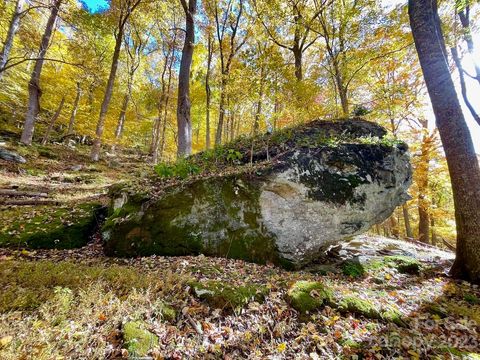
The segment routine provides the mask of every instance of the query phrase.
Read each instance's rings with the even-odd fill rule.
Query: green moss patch
[[[399,273],[410,274],[418,274],[422,267],[421,263],[416,259],[412,257],[404,256],[389,256],[384,258],[385,264],[392,267],[397,269]]]
[[[293,308],[303,314],[319,309],[326,304],[331,303],[333,296],[331,290],[319,282],[309,281],[298,281],[291,286],[287,293],[287,300]]]
[[[360,262],[358,258],[351,259],[344,262],[341,267],[343,274],[353,278],[359,278],[364,276],[368,273],[374,273],[385,268],[391,268],[396,269],[399,273],[415,275],[421,273],[422,265],[417,259],[407,256],[388,256],[378,259],[373,259],[364,263]]]
[[[130,357],[140,356],[140,357],[148,355],[149,350],[158,345],[158,337],[144,328],[146,327],[144,323],[139,321],[132,321],[124,324],[123,329],[123,337],[125,344],[125,346],[129,353]]]
[[[4,223],[0,233],[0,246],[15,246],[31,248],[53,248],[64,249],[80,247],[87,243],[95,228],[102,208],[101,204],[95,203],[72,206],[72,205],[56,207],[52,206],[40,206],[24,208],[10,208],[0,210],[0,219]]]
[[[376,319],[381,318],[381,314],[374,304],[366,300],[361,299],[353,296],[349,296],[342,299],[338,305],[338,308],[340,311],[345,313],[348,312],[363,316],[367,318]]]
[[[228,310],[237,310],[252,301],[262,302],[268,292],[267,288],[261,285],[253,284],[247,284],[239,286],[228,284],[218,281],[209,281],[205,282],[194,282],[190,283],[195,295],[199,298],[206,301],[211,306],[217,308]]]
[[[349,260],[343,263],[341,268],[344,275],[349,276],[354,278],[358,278],[363,276],[366,274],[366,270],[364,266],[358,261],[353,260]]]

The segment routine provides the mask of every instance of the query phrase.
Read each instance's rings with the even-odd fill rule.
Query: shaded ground
[[[195,257],[119,259],[105,258],[98,242],[78,250],[40,250],[36,251],[2,250],[0,264],[2,294],[0,301],[0,359],[29,358],[41,359],[64,358],[78,359],[133,358],[144,350],[147,357],[176,359],[187,358],[253,358],[288,359],[351,358],[353,354],[365,359],[384,358],[467,358],[480,349],[480,291],[477,286],[451,280],[444,275],[453,255],[394,240],[364,236],[336,251],[344,257],[360,264],[364,274],[352,274],[344,264],[329,267],[334,273],[325,273],[325,266],[318,272],[287,272],[277,268],[218,258]],[[293,308],[287,300],[288,289],[299,280],[317,281],[331,289],[336,300],[351,297],[363,299],[376,309],[395,309],[403,320],[397,324],[384,318],[374,318],[355,309],[346,310],[327,305],[303,314]],[[378,261],[402,253],[417,256],[422,261],[418,273],[401,273],[396,265],[380,265]],[[213,301],[192,289],[198,283],[206,285],[221,284],[222,289],[259,289],[231,296],[224,290],[220,301]],[[360,261],[349,248],[362,249]],[[140,332],[131,338],[132,327]],[[318,295],[312,291],[308,295],[314,298]]]

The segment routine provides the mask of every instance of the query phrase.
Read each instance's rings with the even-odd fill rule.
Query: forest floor
[[[480,335],[480,288],[469,283],[454,281],[446,276],[453,254],[397,240],[362,235],[349,243],[344,243],[340,254],[357,260],[332,264],[307,271],[285,271],[273,266],[265,266],[221,258],[191,257],[149,257],[133,259],[108,258],[103,255],[101,245],[95,241],[83,248],[71,250],[21,250],[3,249],[0,253],[0,359],[74,359],[129,358],[181,359],[185,358],[264,359],[349,359],[353,356],[365,359],[407,358],[412,359],[478,359]],[[324,304],[304,312],[292,303],[291,290],[306,281],[328,287],[336,299],[351,299],[347,307]],[[384,259],[399,253],[407,254],[418,261],[419,267],[407,272]],[[302,294],[314,301],[321,295],[313,289]],[[393,309],[395,317],[379,316],[381,309]]]
[[[425,359],[480,359],[480,289],[475,285],[451,279],[447,275],[454,253],[414,243],[368,235],[361,236],[331,249],[328,262],[302,271],[286,271],[271,265],[259,265],[223,258],[155,256],[131,259],[104,257],[100,236],[94,236],[87,245],[77,249],[61,250],[26,249],[22,241],[24,234],[53,222],[52,210],[66,222],[78,215],[75,208],[91,201],[107,204],[107,186],[151,174],[151,168],[135,154],[121,154],[95,164],[88,162],[88,147],[69,148],[62,145],[29,148],[15,147],[28,161],[24,164],[14,164],[0,161],[0,189],[46,194],[46,196],[0,197],[0,247],[0,265],[0,359],[112,359],[116,358],[159,359],[330,359]],[[34,205],[18,206],[16,200],[38,202]]]

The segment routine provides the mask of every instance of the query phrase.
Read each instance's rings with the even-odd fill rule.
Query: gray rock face
[[[373,148],[361,146],[342,146],[334,149],[327,149],[317,152],[308,152],[296,151],[289,163],[289,168],[271,177],[262,188],[259,201],[264,225],[275,237],[278,250],[282,257],[299,266],[315,259],[321,249],[344,238],[366,232],[372,225],[382,222],[387,219],[396,207],[409,199],[407,192],[411,179],[408,154],[402,149],[395,147],[387,154],[377,148],[376,159],[370,158]]]
[[[263,263],[272,262],[291,268],[299,268],[315,260],[326,247],[341,240],[366,231],[373,225],[383,221],[400,205],[408,199],[407,191],[411,181],[411,171],[407,146],[402,143],[391,143],[381,139],[386,133],[384,129],[374,124],[359,120],[333,122],[318,121],[261,140],[269,142],[269,156],[275,159],[254,172],[243,171],[226,176],[214,176],[185,183],[168,191],[158,199],[152,200],[147,196],[126,198],[126,191],[117,192],[113,199],[114,208],[104,228],[107,254],[120,256],[158,255],[189,255],[200,254],[236,258]],[[252,157],[258,161],[265,160],[260,147]],[[240,152],[249,147],[237,142],[233,147]]]
[[[12,151],[10,151],[4,148],[0,147],[0,159],[2,159],[6,161],[20,163],[26,163],[26,159],[20,155]]]

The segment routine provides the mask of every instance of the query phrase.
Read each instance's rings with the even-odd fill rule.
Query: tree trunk
[[[335,72],[335,76],[334,76],[337,89],[340,100],[342,111],[343,116],[348,116],[349,114],[348,90],[344,84],[344,80],[341,72],[340,69],[337,58],[334,57],[333,62],[333,67]]]
[[[398,224],[398,220],[396,216],[397,216],[395,211],[391,216],[390,219],[390,224],[391,232],[393,237],[398,238],[400,237],[400,232]]]
[[[410,221],[410,217],[408,207],[408,205],[404,204],[402,207],[402,209],[404,220],[406,235],[409,238],[413,238],[413,233]]]
[[[475,121],[480,125],[480,116],[476,112],[472,104],[470,103],[467,92],[467,88],[465,80],[465,76],[462,64],[458,54],[457,47],[451,47],[451,53],[459,73],[459,78],[461,87],[461,91],[464,102],[471,114]]]
[[[61,101],[58,108],[57,109],[50,122],[44,137],[41,143],[42,145],[46,145],[48,141],[50,133],[53,127],[61,112],[64,105],[65,99],[65,97],[62,97]]]
[[[191,107],[190,96],[190,72],[194,49],[195,35],[195,21],[194,17],[196,12],[197,0],[189,0],[187,6],[186,0],[182,0],[182,4],[184,8],[186,19],[186,28],[184,46],[183,48],[179,73],[178,88],[177,115],[178,142],[177,149],[177,157],[180,158],[190,155],[192,151],[192,128],[190,114]]]
[[[303,80],[303,58],[302,60],[303,54],[301,49],[295,47],[292,51],[294,56],[295,74],[296,79],[299,81]]]
[[[206,149],[210,149],[211,144],[210,133],[211,132],[210,127],[210,115],[211,95],[210,80],[211,70],[211,66],[213,54],[213,43],[209,32],[208,39],[208,43],[207,50],[208,54],[207,59],[207,69],[205,81],[206,97]]]
[[[170,62],[169,66],[168,77],[168,82],[165,94],[164,110],[162,128],[160,140],[159,153],[159,159],[162,160],[165,148],[166,138],[166,131],[168,111],[168,106],[170,98],[171,83],[172,77],[172,70],[175,57],[175,48],[173,48]],[[175,45],[175,40],[173,42]]]
[[[263,65],[260,70],[260,85],[259,89],[258,100],[256,108],[254,127],[254,131],[253,135],[254,137],[257,133],[259,128],[260,122],[260,118],[262,113],[263,101],[264,92],[265,74],[265,69]]]
[[[420,156],[416,171],[417,175],[418,195],[418,213],[419,217],[418,236],[419,241],[426,243],[430,243],[429,212],[428,190],[429,184],[429,167],[431,146],[430,145],[430,136],[428,132],[428,120],[419,120],[422,124],[423,136],[422,135],[421,151]]]
[[[72,110],[69,122],[67,133],[67,135],[73,134],[73,132],[75,121],[76,115],[78,108],[79,102],[81,95],[81,91],[80,82],[77,82],[77,91]]]
[[[106,117],[107,112],[109,107],[113,91],[114,84],[118,67],[118,63],[123,39],[124,26],[120,25],[118,31],[116,35],[116,41],[111,65],[110,72],[100,111],[99,118],[96,129],[96,133],[91,152],[91,157],[92,161],[98,161],[100,157],[101,145],[101,141],[104,129],[104,125]]]
[[[121,109],[119,116],[115,133],[115,140],[117,141],[121,138],[123,133],[127,110],[128,110],[128,106],[130,101],[130,93],[131,92],[127,91],[124,96]]]
[[[437,124],[445,152],[452,184],[457,232],[456,260],[451,270],[453,276],[469,280],[476,283],[480,283],[480,210],[480,171],[471,136],[462,111],[449,70],[446,51],[437,10],[437,0],[409,0],[409,14],[412,31],[420,62],[436,119]]]
[[[438,239],[437,234],[435,228],[435,221],[432,215],[430,218],[431,240],[432,245],[439,245],[438,243]]]
[[[62,0],[56,0],[53,5],[42,38],[36,61],[31,76],[28,87],[29,94],[28,105],[23,131],[21,137],[21,142],[27,145],[31,145],[33,137],[35,124],[40,108],[40,103],[39,103],[41,95],[40,78],[44,62],[44,58],[47,52],[50,41],[55,25],[61,3]]]
[[[219,118],[217,126],[215,140],[215,144],[216,146],[221,145],[222,141],[222,132],[224,124],[225,112],[226,89],[227,83],[227,74],[222,74],[222,79],[221,83],[219,109]]]
[[[8,60],[11,50],[13,46],[14,37],[19,27],[21,14],[24,3],[25,0],[16,0],[14,12],[10,21],[8,29],[6,38],[1,52],[0,53],[0,81],[4,73],[4,68]]]
[[[477,60],[477,57],[475,53],[475,48],[471,31],[470,24],[470,6],[471,5],[467,4],[464,10],[458,13],[462,27],[463,27],[464,38],[467,44],[467,47],[473,61],[475,70],[475,78],[480,85],[480,66]]]

